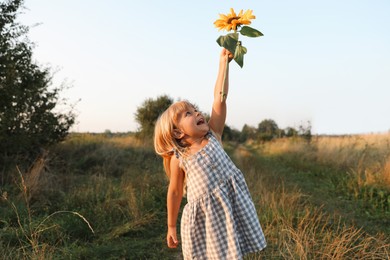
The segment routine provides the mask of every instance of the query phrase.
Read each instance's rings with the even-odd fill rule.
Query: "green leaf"
[[[238,42],[239,34],[237,33],[231,33],[224,36],[221,36],[217,39],[217,43],[222,47],[223,47],[228,50],[232,53],[235,53],[235,50]]]
[[[248,26],[243,26],[240,31],[241,34],[245,36],[252,37],[256,37],[263,36],[263,34],[259,31],[255,29]]]
[[[241,42],[238,42],[238,43],[235,50],[234,55],[234,59],[238,65],[242,68],[243,67],[244,57],[244,56],[247,52],[247,48],[241,45]]]

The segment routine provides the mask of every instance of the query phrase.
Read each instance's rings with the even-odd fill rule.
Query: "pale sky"
[[[338,0],[316,1],[309,0],[251,1],[205,1],[117,0],[113,1],[93,0],[25,0],[26,10],[18,17],[22,24],[32,26],[28,38],[35,43],[34,56],[38,63],[60,69],[55,76],[55,82],[69,81],[73,87],[61,95],[72,101],[82,100],[76,106],[78,124],[71,130],[78,132],[122,132],[135,131],[138,126],[134,118],[135,111],[145,100],[166,94],[174,99],[186,99],[198,105],[202,111],[210,113],[214,86],[217,73],[220,48],[216,42],[217,37],[227,34],[215,28],[213,24],[219,13],[228,13],[231,6],[237,11],[251,9],[256,17],[251,26],[263,32],[265,36],[258,38],[239,37],[242,43],[248,50],[242,70],[235,62],[231,63],[227,124],[241,131],[244,124],[256,127],[263,119],[273,119],[281,129],[289,126],[296,127],[311,120],[313,134],[343,134],[387,132],[390,128],[390,0]]]

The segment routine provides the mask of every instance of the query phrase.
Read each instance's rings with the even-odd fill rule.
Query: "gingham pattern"
[[[257,214],[244,178],[240,170],[236,167],[215,137],[210,132],[208,144],[197,153],[189,157],[182,157],[181,162],[187,176],[187,203],[183,211],[181,222],[181,233],[182,247],[184,259],[242,259],[245,254],[262,250],[266,247],[266,243],[263,232],[258,219]]]

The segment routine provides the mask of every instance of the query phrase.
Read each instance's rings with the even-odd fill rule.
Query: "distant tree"
[[[298,131],[294,128],[292,127],[288,127],[285,129],[286,137],[293,137],[298,135]]]
[[[246,124],[244,124],[243,129],[242,127],[240,138],[240,142],[244,142],[248,140],[255,140],[256,138],[256,133],[257,131],[255,127],[250,126]]]
[[[237,130],[232,128],[227,125],[225,125],[222,137],[223,142],[224,141],[239,141],[240,139],[240,135],[241,133]]]
[[[284,129],[278,129],[277,133],[277,137],[280,138],[282,138],[286,136],[286,133]]]
[[[271,140],[272,139],[278,137],[279,129],[279,128],[275,121],[271,119],[265,119],[259,123],[257,131],[257,134],[260,140],[265,141]]]
[[[112,130],[107,129],[104,131],[104,135],[107,137],[112,137],[113,135],[114,134],[110,131]]]
[[[154,99],[150,98],[145,100],[141,106],[137,108],[135,115],[135,120],[139,125],[138,136],[142,138],[148,138],[153,136],[154,131],[155,123],[161,113],[162,113],[173,103],[173,99],[166,95],[162,95]]]
[[[27,35],[29,28],[16,22],[18,11],[22,7],[23,1],[19,0],[9,0],[0,3],[0,163],[17,154],[25,154],[32,155],[51,144],[59,142],[65,138],[70,128],[75,122],[75,115],[71,107],[68,112],[54,112],[60,104],[62,111],[68,111],[66,101],[58,96],[65,86],[52,87],[52,74],[49,68],[43,68],[32,60],[33,44],[28,40]]]
[[[307,121],[306,124],[302,123],[299,125],[298,130],[298,134],[303,137],[307,140],[310,141],[312,137],[311,128],[312,128],[311,123],[310,121]]]

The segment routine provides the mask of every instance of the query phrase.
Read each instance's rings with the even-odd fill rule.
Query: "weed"
[[[55,245],[45,242],[44,234],[52,230],[58,229],[59,226],[55,223],[52,224],[48,223],[55,215],[62,214],[71,214],[80,218],[85,222],[92,233],[94,233],[94,231],[86,218],[77,212],[71,211],[57,211],[47,216],[40,220],[34,217],[33,211],[30,205],[30,201],[35,192],[39,189],[38,180],[43,168],[43,159],[39,158],[28,173],[26,175],[30,177],[26,179],[29,181],[27,183],[18,167],[18,171],[20,180],[20,186],[21,196],[24,202],[25,215],[20,215],[21,210],[8,197],[8,192],[2,192],[1,200],[7,203],[15,215],[18,226],[15,228],[11,228],[14,230],[19,242],[19,248],[16,249],[16,255],[34,259],[45,259],[52,258],[55,249]],[[9,254],[11,255],[13,249],[9,248],[5,248],[11,251]]]

